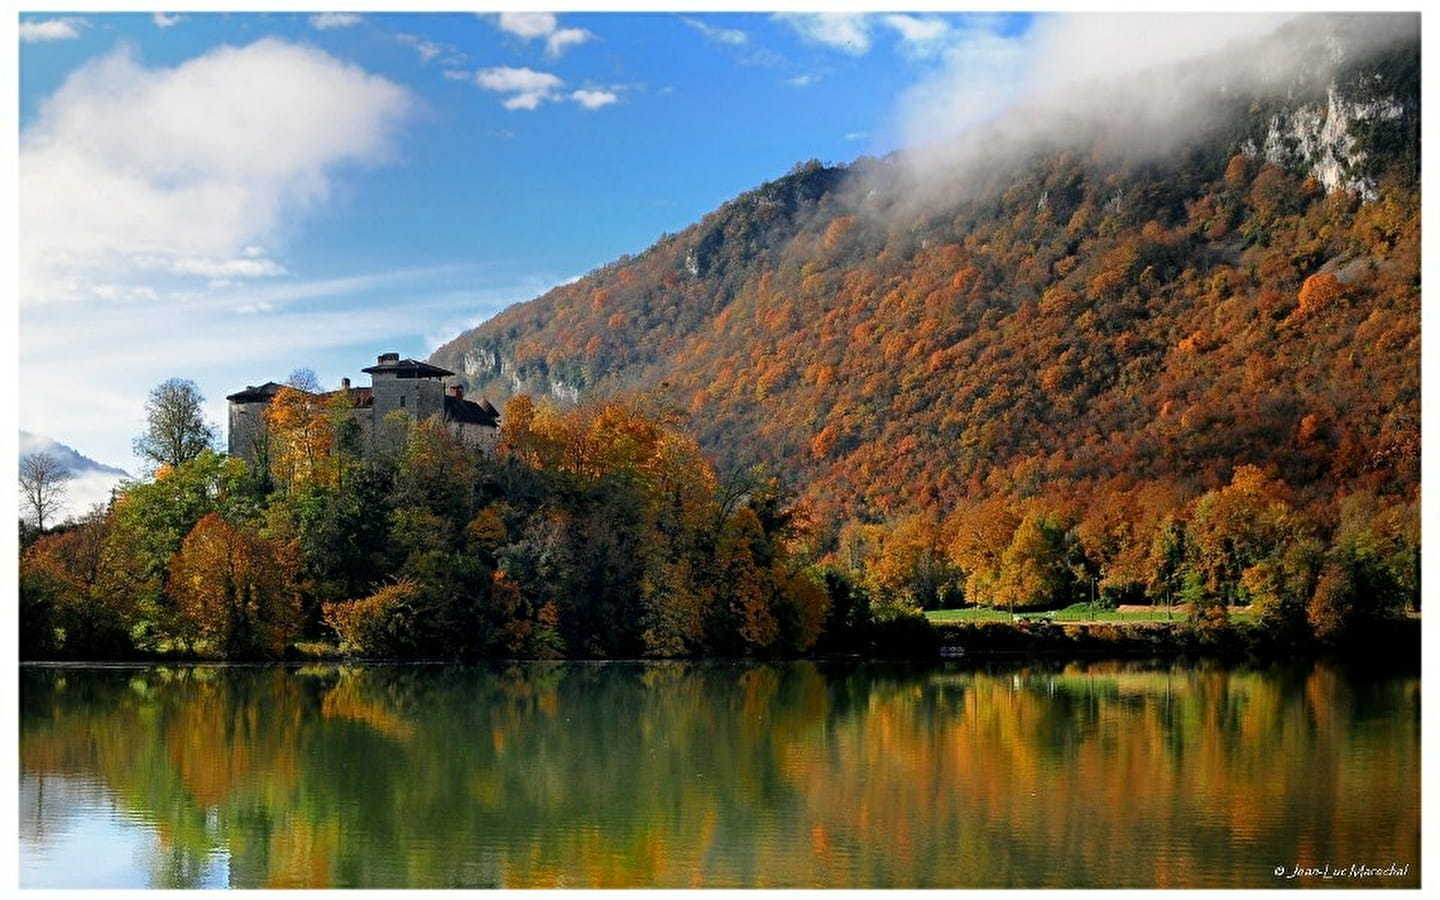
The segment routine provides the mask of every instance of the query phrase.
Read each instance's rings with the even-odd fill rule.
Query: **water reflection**
[[[1276,867],[1409,864],[1408,873],[1346,886],[1419,885],[1419,678],[1372,677],[1322,666],[1299,670],[1093,664],[1043,669],[902,668],[871,665],[552,664],[499,667],[26,668],[21,671],[21,876],[24,887],[52,886],[77,867],[75,833],[104,833],[136,849],[114,886],[351,887],[990,887],[1277,887]]]

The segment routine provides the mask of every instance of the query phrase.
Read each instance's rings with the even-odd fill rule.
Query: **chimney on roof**
[[[341,391],[349,392],[351,388],[351,383],[349,377],[342,377],[341,382]]]
[[[458,399],[464,399],[464,393],[463,386],[459,384],[448,385],[447,392],[451,397]]]
[[[399,358],[398,352],[387,352],[378,356],[377,364],[382,366],[388,364],[393,365],[398,364]]]

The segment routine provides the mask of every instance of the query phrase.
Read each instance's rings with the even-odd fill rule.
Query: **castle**
[[[343,393],[360,427],[361,445],[365,452],[371,451],[388,415],[399,411],[419,422],[437,416],[447,430],[468,446],[487,446],[498,435],[499,413],[486,399],[478,403],[465,398],[461,385],[445,386],[444,379],[456,373],[415,359],[400,359],[397,352],[381,353],[375,365],[360,370],[371,375],[371,387],[351,387],[349,378],[343,378],[339,390],[318,395],[327,401]],[[271,381],[227,396],[229,404],[228,452],[252,464],[265,456],[268,440],[264,412],[279,390],[286,386]]]

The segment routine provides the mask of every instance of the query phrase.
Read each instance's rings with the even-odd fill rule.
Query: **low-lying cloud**
[[[1313,76],[1327,72],[1336,63],[1314,32],[1325,27],[1321,18],[1279,14],[1148,13],[1144,14],[1070,14],[1038,17],[1020,32],[1000,17],[977,17],[930,39],[945,38],[937,67],[902,96],[896,136],[914,173],[923,179],[961,180],[969,167],[1023,158],[1030,148],[1089,143],[1101,133],[1108,148],[1135,157],[1157,156],[1183,146],[1211,125],[1222,98],[1287,88],[1302,67]],[[1418,15],[1371,15],[1346,27],[1346,41],[1353,52],[1364,52],[1418,30]]]

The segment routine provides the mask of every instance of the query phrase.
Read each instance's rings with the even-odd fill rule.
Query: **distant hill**
[[[51,438],[19,430],[18,457],[41,452],[49,453],[72,474],[66,485],[66,515],[79,516],[96,504],[108,501],[112,490],[120,481],[131,479],[131,475],[122,469],[100,463]]]
[[[1419,485],[1419,19],[1399,19],[1401,39],[1375,47],[1351,44],[1355,21],[1309,20],[1292,30],[1294,69],[1270,74],[1269,91],[1222,85],[1204,99],[1205,125],[1163,153],[1140,152],[1104,123],[1067,142],[1050,135],[983,165],[959,165],[919,180],[907,157],[860,160],[849,166],[804,165],[731,201],[684,231],[497,316],[439,348],[430,361],[455,371],[498,404],[518,391],[561,399],[647,391],[689,414],[689,427],[725,469],[763,461],[800,488],[824,523],[882,520],[1003,498],[1053,497],[1061,505],[1154,484],[1181,501],[1226,483],[1238,465],[1253,464],[1284,483],[1296,501],[1324,518],[1346,493],[1363,490],[1414,500]]]
[[[120,468],[103,464],[81,454],[74,449],[51,438],[19,430],[19,453],[21,457],[32,453],[43,452],[49,453],[74,475],[90,473],[109,475],[125,478],[131,477],[126,471]]]

